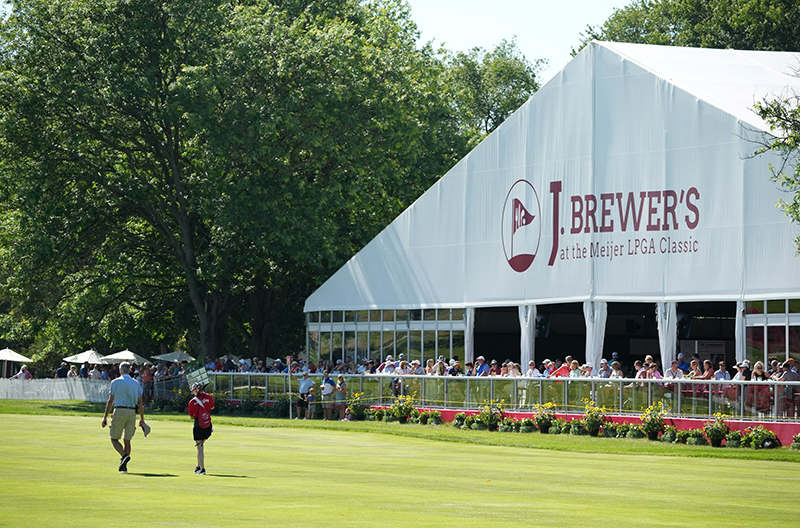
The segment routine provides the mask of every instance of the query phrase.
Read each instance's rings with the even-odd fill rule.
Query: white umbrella
[[[189,361],[189,362],[194,361],[195,358],[188,354],[182,351],[176,351],[170,353],[153,356],[154,361],[155,360],[171,362],[180,362],[184,360]]]
[[[33,360],[24,356],[23,356],[8,348],[0,350],[0,360],[2,360],[4,365],[3,368],[2,373],[0,373],[0,377],[6,376],[5,375],[8,361],[15,362],[30,362]]]
[[[102,357],[102,361],[107,364],[112,363],[119,363],[126,361],[138,364],[142,364],[149,361],[149,360],[131,351],[126,349],[126,350],[112,354]]]
[[[63,361],[70,363],[77,363],[81,364],[87,362],[94,364],[103,363],[103,356],[97,352],[91,349],[84,352],[67,357],[63,358]]]

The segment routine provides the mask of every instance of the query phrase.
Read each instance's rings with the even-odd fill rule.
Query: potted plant
[[[414,395],[399,395],[392,404],[388,413],[392,415],[401,423],[406,423],[412,415],[412,411],[414,411],[413,402]]]
[[[660,440],[665,443],[674,443],[677,438],[677,431],[675,427],[671,425],[666,426]]]
[[[686,445],[692,445],[702,446],[709,444],[705,437],[703,429],[692,429],[688,431],[688,435],[686,439]]]
[[[617,438],[626,438],[631,425],[627,423],[619,423],[616,427],[617,434]]]
[[[649,440],[657,440],[659,434],[663,432],[665,427],[664,416],[667,413],[662,401],[658,401],[646,408],[640,417],[642,430],[647,436]]]
[[[548,434],[552,426],[555,419],[555,406],[551,401],[544,404],[535,404],[536,413],[533,420],[541,433]]]
[[[589,436],[597,437],[606,420],[606,412],[605,407],[600,408],[596,406],[595,402],[588,399],[584,399],[585,407],[582,420],[583,425]]]
[[[742,443],[742,433],[739,431],[730,431],[726,436],[726,441],[725,445],[729,448],[737,448],[741,447]]]
[[[715,413],[712,420],[705,423],[703,428],[706,438],[710,443],[712,447],[721,447],[722,441],[730,431],[730,429],[725,420],[726,415],[719,413]]]
[[[533,420],[529,418],[525,418],[519,421],[519,433],[529,433],[534,432],[536,427]]]
[[[604,422],[602,429],[602,436],[608,438],[617,438],[617,424],[610,422]]]
[[[795,450],[800,450],[800,433],[797,434],[793,436],[791,446],[790,444],[790,449]]]
[[[452,423],[453,427],[460,428],[462,428],[465,422],[466,418],[466,413],[462,412],[461,412],[454,415],[454,418]]]
[[[781,444],[776,434],[772,431],[764,428],[764,427],[760,425],[747,432],[745,443],[753,449],[767,449],[779,447]]]
[[[476,424],[482,424],[472,427],[475,429],[495,431],[500,423],[504,418],[503,405],[505,401],[496,402],[492,400],[488,402],[484,401],[484,405],[481,409],[476,417]]]
[[[572,435],[587,435],[588,431],[584,422],[582,419],[576,419],[569,422],[569,433]]]
[[[363,401],[363,392],[352,392],[348,399],[348,409],[351,422],[352,421],[361,421],[365,419],[366,411]]]
[[[515,420],[508,418],[503,419],[498,426],[498,432],[514,432],[514,424]]]
[[[476,419],[474,415],[467,415],[462,426],[462,429],[471,429]]]
[[[427,425],[440,425],[444,423],[440,413],[442,412],[433,410],[428,412],[428,416]]]
[[[627,433],[626,438],[638,439],[646,437],[647,432],[646,434],[644,430],[641,425],[631,425]]]

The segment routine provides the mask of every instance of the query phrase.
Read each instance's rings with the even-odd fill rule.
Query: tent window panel
[[[394,321],[395,319],[395,314],[394,310],[383,310],[383,321],[388,322]]]
[[[309,332],[307,360],[317,365],[319,364],[320,352],[320,332]]]
[[[359,363],[362,358],[368,357],[369,345],[369,335],[367,331],[357,331],[357,337],[355,355],[352,357],[355,362]]]
[[[361,310],[356,313],[356,322],[368,322],[369,312],[370,311],[365,310]]]
[[[408,313],[408,320],[411,321],[418,321],[422,320],[422,310],[416,309],[418,310],[409,310]]]
[[[324,311],[320,313],[321,321],[322,322],[331,322],[331,312],[329,311]]]
[[[320,320],[320,313],[318,312],[310,312],[309,315],[309,322],[314,323],[318,323]]]
[[[800,299],[791,299],[788,301],[789,313],[800,313]]]
[[[382,334],[382,355],[375,359],[379,359],[378,364],[384,360],[386,356],[390,355],[395,356],[395,352],[396,334],[394,331],[390,331],[384,330]]]
[[[786,304],[785,300],[781,299],[782,300],[771,300],[767,301],[767,313],[772,314],[781,314],[786,313]]]
[[[437,320],[442,321],[449,321],[451,318],[451,310],[449,309],[438,309],[437,312]]]
[[[453,309],[452,312],[452,320],[455,321],[460,321],[464,320],[464,309]]]
[[[427,330],[423,332],[423,358],[436,358],[436,331]],[[420,357],[421,364],[424,365],[425,363]]]
[[[345,334],[344,346],[344,350],[343,354],[338,356],[334,354],[334,359],[341,359],[344,361],[345,357],[354,357],[355,353],[356,345],[356,336],[355,332],[351,331],[347,331]]]
[[[752,366],[757,361],[762,361],[767,365],[764,347],[764,330],[763,326],[746,327],[746,340],[747,344],[746,349],[746,356]]]
[[[465,360],[465,346],[464,331],[452,331],[452,348],[451,357],[456,357],[463,363]]]
[[[335,361],[337,359],[342,357],[343,343],[343,336],[342,332],[336,331],[332,333],[332,341],[331,352],[328,359],[331,361]]]
[[[321,360],[330,360],[331,348],[331,334],[328,332],[324,332],[320,334],[319,355],[319,359],[316,364],[319,366]]]
[[[771,357],[775,357],[780,361],[784,361],[786,358],[786,334],[784,326],[769,326],[767,329],[767,354]]]
[[[396,320],[399,321],[406,321],[408,316],[408,311],[406,310],[396,310]]]
[[[794,358],[796,364],[800,364],[800,326],[789,326],[789,357]]]
[[[381,316],[382,312],[379,310],[370,310],[369,313],[369,320],[372,322],[381,322]]]
[[[381,335],[381,331],[374,331],[370,332],[369,339],[369,349],[367,357],[368,359],[379,360],[383,357]]]
[[[344,321],[347,322],[355,322],[356,320],[356,312],[354,311],[345,311],[344,314]]]
[[[764,310],[764,301],[747,301],[746,304],[746,314],[761,314],[765,313]]]
[[[333,311],[332,314],[332,322],[339,322],[339,323],[343,322],[344,313],[341,311]]]
[[[399,355],[400,354],[404,354],[407,356],[408,352],[409,342],[409,334],[408,330],[402,330],[396,332],[395,337],[395,344],[394,357],[396,361]]]
[[[435,360],[440,355],[442,355],[449,359],[452,357],[451,342],[450,343],[451,335],[451,331],[438,331],[438,348]],[[432,355],[427,357],[433,357]]]
[[[427,310],[423,310],[423,320],[428,321],[435,321],[436,319],[436,310],[434,309],[425,309]]]
[[[422,361],[422,331],[416,330],[409,332],[409,347],[408,352],[406,359],[409,363],[414,360]]]

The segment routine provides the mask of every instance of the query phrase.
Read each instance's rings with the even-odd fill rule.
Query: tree
[[[100,3],[81,0],[19,0],[0,31],[0,187],[6,208],[0,226],[4,249],[0,264],[14,315],[5,328],[26,329],[28,339],[52,339],[51,329],[60,328],[76,341],[101,335],[112,341],[114,325],[139,327],[154,338],[172,343],[194,323],[201,355],[219,355],[234,330],[261,357],[267,352],[270,331],[280,325],[287,310],[294,314],[314,285],[371,238],[465,152],[441,82],[442,66],[429,48],[416,49],[417,32],[403,3],[396,1],[319,0],[216,2],[205,0],[115,0]],[[290,338],[302,345],[302,318]]]
[[[532,62],[528,61],[518,48],[515,40],[504,40],[490,52],[478,47],[465,52],[451,53],[447,59],[448,65],[448,81],[453,92],[453,101],[462,131],[470,140],[470,146],[474,146],[495,129],[533,95],[539,88],[538,74],[547,61],[543,59],[537,59]]]
[[[634,0],[629,6],[616,10],[601,26],[589,27],[579,49],[592,40],[700,47],[784,51],[800,50],[800,4],[793,0]]]
[[[800,94],[794,93],[787,93],[782,96],[764,100],[755,105],[755,110],[770,127],[773,134],[764,137],[763,146],[759,152],[774,151],[783,161],[781,166],[771,168],[774,180],[778,182],[792,199],[788,201],[781,199],[779,205],[793,222],[800,223]],[[800,236],[794,240],[800,254]]]

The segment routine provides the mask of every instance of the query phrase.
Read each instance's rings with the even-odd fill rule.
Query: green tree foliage
[[[539,89],[538,74],[546,63],[545,59],[537,59],[530,63],[518,48],[515,40],[504,40],[490,52],[478,47],[465,52],[450,54],[448,58],[448,83],[454,93],[453,100],[462,131],[470,139],[470,146],[474,146],[495,129]]]
[[[196,335],[200,354],[242,353],[242,342],[256,354],[293,352],[303,346],[301,305],[310,290],[403,209],[465,152],[451,107],[444,98],[443,67],[429,48],[416,49],[417,30],[400,1],[316,0],[217,2],[206,0],[18,0],[0,31],[0,188],[4,205],[0,228],[5,332],[51,356],[102,339],[111,346],[125,346],[134,334],[149,342],[173,345],[186,330]],[[300,324],[286,325],[288,313]]]
[[[601,26],[589,27],[580,48],[593,39],[608,41],[698,47],[784,51],[800,50],[800,3],[794,0],[636,0],[625,8],[617,9]]]

